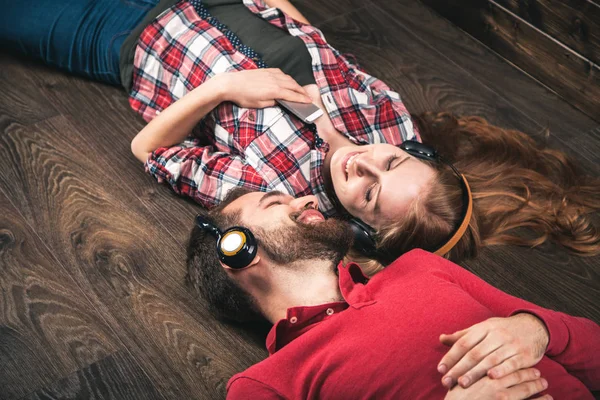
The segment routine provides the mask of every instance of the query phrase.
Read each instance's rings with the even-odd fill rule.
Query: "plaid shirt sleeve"
[[[159,148],[150,155],[146,163],[146,170],[160,182],[167,182],[177,194],[190,197],[203,206],[209,208],[219,204],[230,189],[240,186],[259,191],[266,191],[267,184],[254,168],[246,163],[244,158],[223,152],[214,152],[211,146],[199,146],[197,139],[190,138],[179,145],[167,148]]]

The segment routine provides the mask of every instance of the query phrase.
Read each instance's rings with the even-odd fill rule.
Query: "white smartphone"
[[[276,101],[283,107],[298,117],[298,118],[307,123],[311,123],[323,115],[323,111],[317,106],[312,103],[304,103],[288,101],[277,99]]]

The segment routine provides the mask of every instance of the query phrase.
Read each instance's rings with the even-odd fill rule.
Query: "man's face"
[[[223,211],[228,212],[240,211],[242,224],[251,230],[257,238],[260,247],[271,260],[281,265],[289,264],[296,261],[319,259],[332,261],[334,267],[347,254],[352,242],[352,233],[346,222],[334,219],[326,220],[318,210],[318,203],[315,196],[308,196],[297,198],[278,192],[251,192],[237,199],[227,206]]]

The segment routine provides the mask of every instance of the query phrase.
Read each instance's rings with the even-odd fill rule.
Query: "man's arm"
[[[521,313],[527,313],[537,316],[545,325],[549,334],[549,340],[546,355],[562,365],[571,374],[578,378],[591,390],[600,390],[600,357],[595,356],[600,353],[600,326],[589,320],[546,309],[521,299],[509,295],[495,288],[466,270],[447,260],[422,251],[414,251],[415,258],[410,258],[409,262],[416,262],[425,266],[429,265],[434,268],[450,275],[450,279],[460,286],[476,300],[497,315],[503,317],[507,317]]]
[[[270,7],[274,7],[279,9],[294,19],[301,22],[306,24],[310,24],[308,20],[287,0],[265,0],[265,3]]]

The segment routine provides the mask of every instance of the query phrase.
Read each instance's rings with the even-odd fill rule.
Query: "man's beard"
[[[290,215],[296,226],[284,227],[271,230],[258,229],[255,233],[261,249],[275,262],[281,265],[290,264],[296,261],[309,260],[322,260],[331,261],[334,269],[347,253],[352,245],[353,238],[351,229],[346,222],[335,219],[330,219],[314,224],[307,224],[297,221],[297,217],[302,213],[301,212]]]

